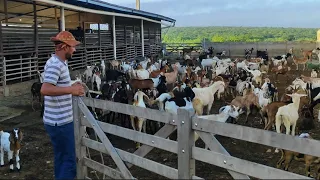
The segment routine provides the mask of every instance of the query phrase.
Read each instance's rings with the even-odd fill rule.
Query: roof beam
[[[111,16],[115,16],[131,18],[138,19],[142,19],[146,21],[152,22],[165,25],[166,26],[171,26],[167,24],[160,21],[158,21],[151,19],[139,16],[133,15],[124,14],[112,12],[110,12],[99,10],[91,9],[77,6],[69,4],[56,1],[52,0],[34,0],[36,1],[58,6],[63,7],[68,9],[72,9],[78,11],[87,12],[97,14],[101,14]]]
[[[24,16],[28,16],[33,17],[33,15],[28,15],[35,12],[33,11],[25,13],[9,13],[7,14],[17,15],[14,17],[6,18],[9,20],[10,19],[19,17]],[[56,7],[54,6],[50,6],[52,7],[48,7],[41,9],[37,10],[36,12],[37,12],[48,9]],[[36,17],[50,18],[52,17],[41,16],[38,16]],[[0,13],[2,13],[1,11]]]
[[[8,13],[8,16],[11,16],[7,18],[10,19],[17,18],[23,16],[29,17],[33,17],[33,15],[24,14],[22,15],[19,13]],[[44,16],[36,16],[39,17],[44,18],[48,18],[52,19],[52,17]],[[0,11],[0,14],[4,14],[4,12],[2,11]],[[1,21],[5,20],[6,19],[1,19],[3,20],[0,20]],[[12,17],[13,16],[15,17]]]

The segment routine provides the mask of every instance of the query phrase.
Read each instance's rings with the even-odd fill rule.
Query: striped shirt
[[[55,125],[60,126],[69,123],[73,121],[72,100],[72,94],[65,94],[67,95],[53,96],[44,96],[44,110],[43,121],[45,124],[55,126]],[[66,61],[62,61],[59,57],[54,54],[52,56],[46,63],[44,70],[45,77],[43,82],[52,84],[59,87],[64,87],[71,86],[71,80],[67,63]]]

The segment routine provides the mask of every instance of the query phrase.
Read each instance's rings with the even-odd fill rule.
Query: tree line
[[[317,28],[288,28],[266,27],[171,27],[173,28],[163,29],[162,32],[162,43],[200,43],[204,40],[214,42],[274,42],[297,41],[317,41]]]

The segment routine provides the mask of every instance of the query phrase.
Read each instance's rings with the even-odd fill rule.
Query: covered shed
[[[157,54],[161,49],[161,30],[162,26],[173,26],[175,22],[174,19],[160,15],[139,10],[116,5],[97,0],[66,0],[62,1],[48,0],[0,0],[0,16],[1,20],[0,33],[0,86],[4,86],[32,79],[37,76],[37,71],[42,72],[45,63],[54,51],[53,45],[50,41],[50,37],[55,36],[59,31],[64,30],[70,31],[81,43],[69,64],[74,69],[81,69],[100,60],[127,59],[131,59],[140,56],[144,56]]]

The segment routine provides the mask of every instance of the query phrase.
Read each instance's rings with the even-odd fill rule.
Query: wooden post
[[[79,103],[78,98],[80,97],[73,97],[73,113],[74,125],[75,145],[76,151],[77,171],[77,179],[85,179],[87,175],[87,168],[84,164],[84,159],[86,156],[86,147],[82,145],[81,141],[84,136],[85,138],[85,131],[84,126],[81,125],[81,121],[80,118],[81,114],[79,110],[78,103]]]
[[[141,20],[141,39],[140,37],[141,41],[141,49],[142,47],[141,51],[142,49],[142,55],[144,58],[144,22],[145,21]]]
[[[194,132],[192,129],[192,117],[194,114],[194,110],[178,109],[178,119],[177,123],[178,123],[177,127],[178,141],[178,179],[191,179],[195,174],[195,161],[192,157],[192,148],[194,145]]]
[[[115,16],[113,16],[112,19],[112,27],[113,41],[113,48],[114,60],[118,59],[117,58],[116,53],[116,37],[115,22]]]

